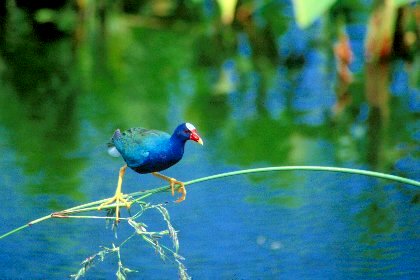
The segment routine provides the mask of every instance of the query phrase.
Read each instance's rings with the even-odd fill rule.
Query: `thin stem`
[[[230,172],[223,173],[201,178],[189,181],[183,184],[188,185],[206,181],[226,177],[240,175],[245,174],[265,172],[280,171],[291,171],[295,170],[310,171],[324,171],[333,172],[354,174],[367,176],[390,180],[415,186],[420,187],[420,182],[415,180],[409,179],[403,177],[377,172],[365,170],[348,168],[333,167],[321,166],[283,166],[279,167],[270,167],[262,168],[248,169]]]
[[[227,177],[247,174],[256,173],[266,172],[283,171],[295,171],[299,170],[304,171],[322,171],[342,173],[354,174],[367,176],[390,180],[415,186],[420,188],[420,182],[418,181],[402,177],[383,173],[365,170],[348,168],[333,167],[321,166],[281,166],[279,167],[271,167],[248,169],[217,174],[188,181],[189,182],[183,182],[185,186],[203,182],[206,181]],[[130,193],[129,196],[136,197],[142,194],[144,195],[134,201],[145,198],[155,193],[164,191],[170,189],[170,186],[165,186],[148,191]],[[175,188],[178,189],[179,185]]]
[[[24,229],[35,224],[51,218],[53,217],[51,215],[47,215],[47,216],[42,217],[32,221],[15,229],[8,232],[0,236],[0,239],[2,239],[8,236]]]
[[[216,179],[233,176],[255,173],[279,171],[294,171],[298,170],[305,171],[322,171],[344,173],[361,175],[385,179],[415,186],[420,188],[420,182],[415,180],[405,178],[398,176],[372,171],[348,168],[317,166],[282,166],[280,167],[271,167],[250,169],[228,172],[195,179],[184,183],[185,186]],[[39,218],[0,236],[1,239],[24,229],[30,226],[51,218],[54,218],[54,214],[60,214],[64,216],[69,214],[97,210],[97,206],[110,199],[104,199],[77,206]],[[169,185],[149,190],[136,192],[123,196],[126,197],[130,197],[134,198],[133,202],[138,202],[154,194],[169,190],[170,186]],[[113,208],[117,205],[115,204],[103,206],[103,209]]]
[[[110,217],[98,216],[94,216],[82,215],[84,216],[78,215],[70,215],[66,216],[57,216],[53,218],[68,218],[85,219],[107,219],[114,220],[117,218],[115,217]],[[128,220],[131,218],[119,218],[119,220]]]
[[[135,232],[134,233],[122,242],[118,247],[121,247],[126,243],[132,238],[138,234]]]
[[[92,207],[77,208],[77,209],[72,208],[60,211],[52,214],[54,216],[63,215],[70,215],[76,213],[80,213],[85,212],[98,210],[98,207],[96,206],[94,206]],[[100,210],[109,209],[115,208],[117,205],[118,204],[121,206],[123,206],[126,204],[122,203],[118,202],[118,203],[113,203],[108,205],[103,206]]]

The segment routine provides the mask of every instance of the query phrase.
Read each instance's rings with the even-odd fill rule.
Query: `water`
[[[350,88],[355,100],[343,115],[334,120],[330,113],[336,99],[334,89],[336,83],[334,60],[327,47],[311,43],[322,37],[319,25],[295,37],[297,31],[291,20],[285,21],[288,28],[278,35],[279,52],[284,61],[271,63],[265,53],[252,55],[252,39],[245,32],[231,32],[240,44],[216,54],[211,52],[220,45],[209,39],[203,26],[176,26],[169,28],[129,27],[117,18],[111,20],[105,37],[93,31],[77,44],[69,37],[45,43],[36,39],[24,28],[1,44],[0,71],[0,147],[2,154],[0,160],[1,234],[51,212],[113,195],[121,160],[106,155],[105,144],[115,129],[141,126],[171,131],[181,122],[190,121],[197,127],[205,142],[204,147],[188,142],[184,159],[164,174],[184,180],[245,168],[284,165],[324,165],[369,169],[419,179],[418,143],[419,139],[418,104],[418,88],[409,79],[413,72],[401,60],[391,63],[389,86],[391,97],[389,120],[364,100],[365,73],[358,60],[352,65],[356,80]],[[235,177],[201,183],[188,187],[187,200],[179,205],[171,202],[175,199],[166,193],[157,195],[152,201],[166,202],[175,228],[179,230],[180,252],[190,275],[197,279],[313,279],[392,278],[415,279],[420,276],[418,189],[406,185],[354,175],[296,171]],[[78,271],[80,262],[103,247],[117,244],[131,233],[130,228],[122,224],[116,240],[103,221],[87,220],[53,219],[30,227],[1,241],[0,261],[1,279],[63,279]],[[140,271],[129,276],[134,279],[171,279],[177,276],[176,264],[162,262],[154,251],[138,238],[121,250],[124,266]],[[162,182],[150,175],[140,175],[128,170],[122,189],[126,193],[161,186]],[[86,279],[113,279],[117,268],[116,258],[109,257],[88,272]],[[355,53],[362,53],[360,26],[348,27]],[[159,216],[152,214],[144,218],[150,229],[162,229],[164,225]]]

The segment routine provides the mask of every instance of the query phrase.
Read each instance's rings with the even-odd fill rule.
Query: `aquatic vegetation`
[[[118,280],[125,279],[128,273],[133,273],[138,271],[130,269],[124,266],[121,259],[121,251],[125,245],[135,237],[140,237],[149,245],[153,248],[163,261],[169,259],[177,264],[180,279],[191,279],[188,274],[183,262],[184,258],[178,254],[179,244],[177,232],[171,223],[168,210],[161,204],[151,204],[140,201],[136,201],[136,204],[141,208],[138,212],[129,218],[121,218],[136,231],[118,245],[112,244],[112,248],[104,247],[98,252],[82,261],[81,266],[82,266],[76,274],[70,276],[76,280],[85,275],[89,269],[99,262],[103,262],[106,257],[112,255],[116,256],[118,260],[118,265],[116,275]],[[157,210],[162,216],[167,225],[167,229],[159,231],[147,231],[147,225],[138,221],[144,213],[152,209]],[[165,237],[170,237],[174,249],[172,249],[160,243],[160,240]],[[107,215],[109,217],[115,213],[115,208],[110,208]],[[113,218],[113,227],[116,231],[118,224]]]

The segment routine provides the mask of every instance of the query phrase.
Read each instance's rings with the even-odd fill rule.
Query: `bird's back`
[[[170,156],[170,135],[164,132],[156,130],[151,130],[143,128],[131,128],[120,133],[120,130],[116,130],[108,146],[110,154],[112,155],[111,151],[115,152],[115,149],[125,160],[128,166],[141,173],[147,173],[162,170],[168,168],[165,164],[170,162],[168,156]],[[165,161],[161,162],[161,159],[166,159]]]

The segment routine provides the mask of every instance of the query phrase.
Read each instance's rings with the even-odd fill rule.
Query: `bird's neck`
[[[184,148],[186,141],[185,139],[181,139],[174,134],[174,135],[171,136],[170,141],[170,145],[173,152],[178,152],[182,155],[184,151]]]

